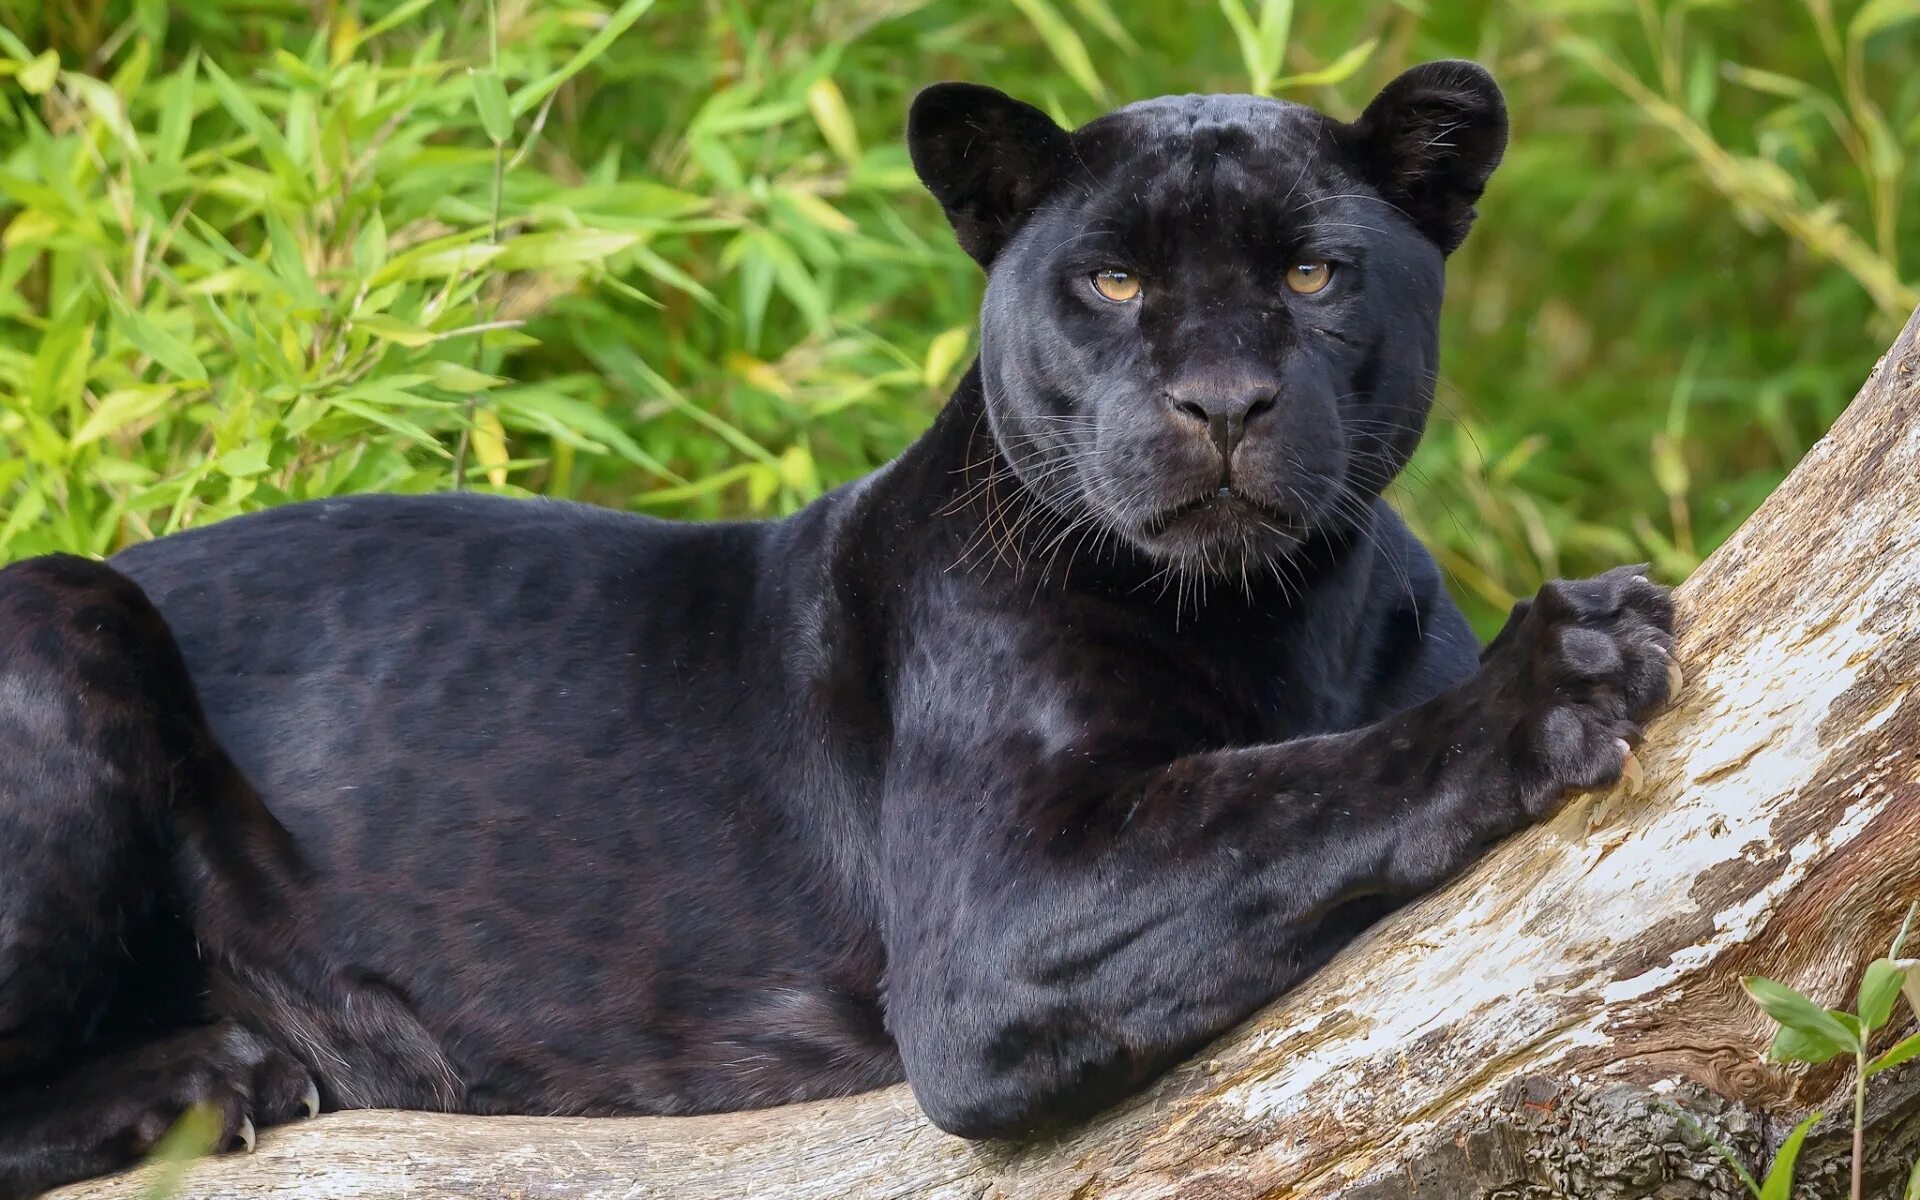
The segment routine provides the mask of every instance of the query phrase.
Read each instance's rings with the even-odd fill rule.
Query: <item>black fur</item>
[[[848,1093],[906,1078],[934,1122],[966,1137],[1018,1136],[1098,1109],[1298,980],[1384,910],[1436,885],[1574,789],[1614,780],[1639,718],[1664,699],[1671,615],[1664,593],[1633,570],[1548,587],[1482,656],[1426,553],[1377,497],[1414,449],[1430,402],[1443,271],[1505,136],[1497,91],[1477,67],[1451,63],[1410,73],[1349,126],[1296,106],[1243,97],[1175,97],[1130,106],[1072,133],[991,90],[943,84],[914,105],[912,155],[970,251],[990,267],[981,358],[927,434],[896,462],[781,522],[682,526],[567,504],[458,496],[349,499],[286,507],[134,547],[106,565],[55,556],[0,570],[0,1193],[11,1196],[134,1161],[187,1102],[209,1100],[229,1133],[294,1116],[309,1081],[328,1107],[395,1106],[488,1113],[693,1113]],[[1299,296],[1281,280],[1310,258],[1334,264],[1326,290]],[[1118,305],[1091,288],[1098,270],[1124,270],[1143,287]]]

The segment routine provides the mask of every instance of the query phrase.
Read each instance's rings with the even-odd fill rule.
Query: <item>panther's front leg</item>
[[[1672,608],[1665,592],[1631,568],[1586,581],[1553,583],[1519,609],[1469,680],[1421,705],[1353,732],[1196,755],[1153,767],[1115,762],[1125,751],[1083,750],[1010,771],[1023,731],[995,744],[979,714],[929,712],[897,739],[884,816],[888,954],[888,1022],[921,1105],[938,1125],[965,1136],[1012,1136],[1095,1111],[1298,980],[1317,928],[1344,902],[1370,895],[1412,897],[1454,876],[1489,843],[1551,812],[1565,793],[1615,782],[1642,719],[1666,700],[1671,686]]]

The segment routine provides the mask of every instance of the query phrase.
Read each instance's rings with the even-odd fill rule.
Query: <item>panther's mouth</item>
[[[1270,533],[1294,538],[1303,532],[1302,522],[1295,515],[1255,499],[1236,489],[1223,487],[1217,490],[1156,512],[1143,523],[1142,532],[1149,539],[1158,539],[1177,527],[1187,525],[1236,525],[1247,523],[1264,528]]]

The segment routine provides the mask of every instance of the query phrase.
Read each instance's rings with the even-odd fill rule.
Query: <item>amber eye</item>
[[[1311,295],[1322,291],[1331,280],[1332,266],[1323,260],[1306,260],[1294,264],[1286,273],[1286,285],[1296,294]]]
[[[1106,300],[1117,303],[1124,303],[1138,296],[1141,289],[1137,278],[1126,272],[1115,270],[1103,270],[1094,274],[1092,281],[1094,289]]]

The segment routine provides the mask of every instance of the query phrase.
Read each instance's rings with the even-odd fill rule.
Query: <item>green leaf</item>
[[[627,0],[607,20],[606,24],[561,67],[516,92],[512,99],[511,110],[516,117],[524,115],[601,54],[651,7],[654,0]]]
[[[1293,5],[1291,0],[1263,0],[1257,24],[1241,0],[1219,0],[1219,6],[1235,35],[1250,82],[1250,90],[1259,95],[1270,95],[1275,87],[1274,81],[1284,61],[1290,34]]]
[[[1724,76],[1732,82],[1751,89],[1789,99],[1801,99],[1815,92],[1813,86],[1795,77],[1732,63],[1724,63],[1721,68]]]
[[[1330,64],[1317,70],[1283,78],[1273,84],[1274,90],[1324,86],[1336,86],[1356,74],[1378,47],[1380,39],[1376,37],[1350,49]]]
[[[220,455],[215,464],[223,474],[233,478],[245,478],[263,473],[270,468],[269,454],[270,444],[263,442],[244,445]]]
[[[815,226],[843,235],[851,235],[858,232],[858,224],[812,192],[795,189],[784,189],[776,193],[780,200],[791,207],[802,219]]]
[[[1849,23],[1847,33],[1849,41],[1857,43],[1920,16],[1920,0],[1869,0],[1855,12]]]
[[[24,531],[39,522],[46,512],[46,497],[40,490],[29,490],[20,496],[4,526],[0,526],[0,547],[8,546]]]
[[[654,278],[694,296],[710,306],[716,303],[711,292],[684,271],[657,253],[643,245],[635,247],[635,259],[641,269]]]
[[[1875,959],[1866,969],[1859,990],[1857,1009],[1860,1018],[1869,1033],[1885,1025],[1891,1017],[1892,1011],[1908,972],[1916,960],[1883,959]]]
[[[352,249],[352,259],[356,275],[362,279],[368,279],[387,261],[388,241],[384,220],[377,210],[370,214],[354,238]]]
[[[1797,1124],[1778,1150],[1760,1190],[1758,1200],[1790,1200],[1797,1160],[1808,1133],[1823,1117],[1822,1113],[1814,1112]]]
[[[220,1143],[222,1120],[219,1111],[210,1103],[200,1102],[189,1106],[154,1146],[147,1160],[154,1166],[147,1194],[154,1196],[174,1196],[179,1194],[188,1168],[197,1159],[214,1152]]]
[[[126,340],[180,381],[203,382],[209,378],[207,370],[188,345],[164,330],[143,315],[133,310],[116,308],[113,324]]]
[[[524,235],[507,242],[497,264],[504,269],[548,268],[600,262],[640,243],[640,234],[591,229],[574,229]]]
[[[102,397],[99,403],[72,436],[72,442],[76,447],[85,445],[163,410],[178,390],[171,385],[146,384],[115,390]]]
[[[825,337],[831,329],[828,295],[808,270],[805,264],[792,249],[776,239],[767,238],[767,247],[773,264],[775,281],[780,290],[804,315],[817,336]]]
[[[60,60],[57,51],[48,49],[20,68],[17,78],[22,88],[32,95],[42,95],[51,89],[58,75]]]
[[[483,128],[495,146],[505,145],[513,135],[514,119],[504,85],[498,73],[491,69],[468,69],[477,108]]]
[[[411,348],[416,348],[427,345],[437,340],[437,335],[432,331],[391,316],[376,314],[354,316],[351,321],[351,327],[368,333],[377,338]]]
[[[1106,0],[1073,0],[1074,6],[1083,18],[1100,30],[1105,37],[1130,53],[1137,52],[1138,46]]]
[[[454,362],[437,360],[428,365],[432,382],[437,386],[453,392],[466,393],[491,389],[510,382],[503,377],[487,374]]]
[[[1270,91],[1271,73],[1266,70],[1256,25],[1241,0],[1218,0],[1219,6],[1236,38],[1243,65],[1249,78],[1249,90],[1256,94],[1265,95]]]
[[[483,266],[499,256],[506,247],[493,244],[447,244],[442,241],[410,250],[392,259],[374,273],[370,282],[379,285],[395,281],[434,278],[463,274]]]
[[[556,425],[604,444],[622,457],[668,478],[679,478],[636,443],[615,423],[591,405],[556,393],[531,389],[516,389],[496,393],[495,408],[504,415],[546,419],[543,423],[550,431]]]
[[[1920,1033],[1916,1033],[1899,1042],[1883,1054],[1869,1062],[1865,1073],[1868,1078],[1909,1061],[1920,1055]]]
[[[199,57],[196,52],[190,52],[180,70],[166,81],[154,145],[155,162],[168,166],[179,164],[186,153],[193,117],[193,97]]]
[[[806,92],[807,104],[824,139],[839,157],[848,164],[857,163],[861,157],[861,149],[853,118],[841,91],[831,77],[823,77],[809,86]]]
[[[1830,1013],[1799,993],[1778,982],[1752,975],[1743,980],[1743,985],[1755,1002],[1770,1016],[1782,1025],[1809,1034],[1816,1034],[1844,1047],[1850,1052],[1858,1052],[1860,1043],[1854,1032]]]
[[[85,309],[74,304],[44,334],[32,361],[27,380],[27,393],[37,411],[50,414],[68,403],[77,406],[91,367],[93,328],[85,319]]]
[[[927,388],[936,388],[944,384],[964,353],[969,343],[972,331],[971,327],[962,325],[951,328],[936,336],[929,344],[923,368],[922,378]]]
[[[1777,1032],[1769,1050],[1769,1057],[1776,1062],[1789,1062],[1822,1063],[1851,1052],[1844,1046],[1818,1034],[1783,1026]]]
[[[308,269],[303,249],[293,230],[270,212],[265,218],[270,250],[270,261],[277,279],[288,286],[294,296],[304,305],[315,308],[322,306],[323,300]]]
[[[354,42],[356,48],[394,28],[398,27],[428,8],[436,0],[407,0],[359,32]]]
[[[298,166],[281,132],[237,83],[210,58],[203,60],[208,79],[221,105],[259,144],[262,153],[278,175],[287,180],[303,179],[306,175]]]
[[[1096,101],[1106,102],[1108,94],[1081,39],[1069,23],[1048,0],[1013,0],[1014,5],[1025,15],[1053,56],[1070,78]]]
[[[443,458],[452,458],[451,453],[428,431],[416,423],[367,403],[345,396],[330,399],[330,406],[386,428],[418,444]]]
[[[1901,951],[1911,931],[1916,916],[1920,916],[1920,901],[1911,903],[1887,957],[1896,959],[1901,957]]]

